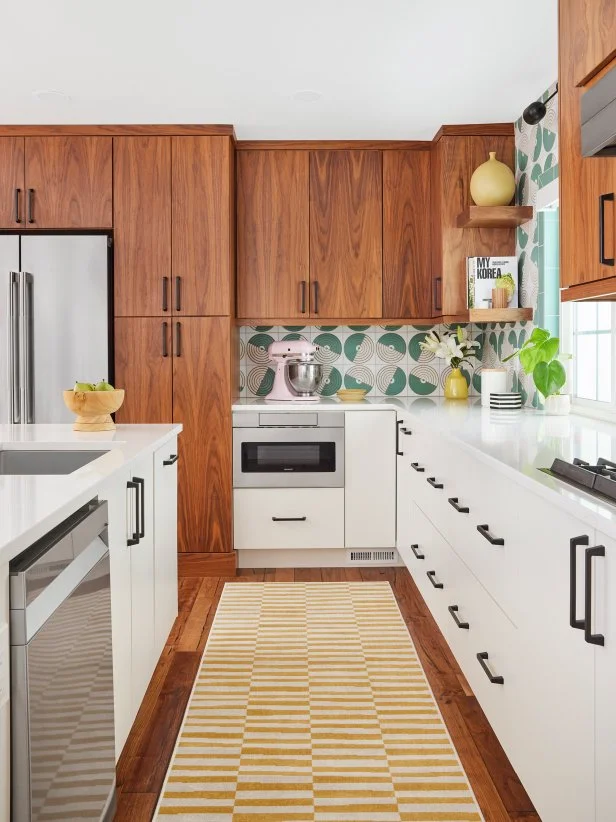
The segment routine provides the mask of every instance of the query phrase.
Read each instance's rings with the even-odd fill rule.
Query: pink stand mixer
[[[314,361],[314,354],[318,351],[318,347],[304,340],[287,340],[289,341],[273,342],[268,349],[269,359],[277,365],[272,389],[266,398],[266,402],[305,402],[318,401],[317,389],[322,379],[322,365]]]

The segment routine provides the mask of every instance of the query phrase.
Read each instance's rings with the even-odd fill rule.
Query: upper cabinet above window
[[[573,14],[575,21],[575,38],[573,42],[573,47],[575,51],[575,65],[574,80],[576,85],[584,85],[599,71],[616,56],[616,0],[566,0],[569,9],[566,16]]]

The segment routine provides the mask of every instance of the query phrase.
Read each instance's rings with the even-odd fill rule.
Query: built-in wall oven
[[[233,412],[233,472],[235,488],[344,487],[344,413],[337,411],[300,412],[252,411]]]

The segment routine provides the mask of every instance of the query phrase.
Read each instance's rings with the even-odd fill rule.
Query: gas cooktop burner
[[[550,469],[539,469],[547,474],[567,482],[595,496],[605,498],[616,504],[616,463],[604,458],[598,458],[596,466],[576,457],[571,463],[556,457]]]

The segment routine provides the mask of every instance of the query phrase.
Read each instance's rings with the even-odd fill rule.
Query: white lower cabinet
[[[234,490],[234,543],[236,549],[337,548],[344,546],[344,488],[250,488]]]
[[[404,459],[398,460],[398,548],[507,754],[544,822],[613,822],[616,805],[616,711],[613,707],[616,678],[616,542],[594,535],[592,530],[486,465],[439,442],[438,438],[414,429]],[[605,635],[604,646],[585,641],[584,631],[570,626],[570,608],[579,622],[585,618],[585,551],[598,543],[605,546],[605,556],[592,554],[591,633]],[[571,550],[570,541],[580,537],[579,544]],[[400,495],[411,491],[405,501]]]
[[[156,655],[160,655],[163,649],[178,613],[178,566],[177,543],[177,503],[178,445],[176,437],[154,453],[154,607],[155,611],[154,624],[154,640]]]

